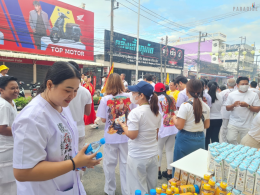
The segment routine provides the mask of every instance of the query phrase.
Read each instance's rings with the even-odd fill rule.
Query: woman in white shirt
[[[106,143],[104,146],[104,157],[103,166],[105,177],[105,185],[104,190],[106,194],[110,195],[114,195],[116,190],[116,186],[115,169],[119,160],[120,172],[121,187],[122,195],[128,195],[127,191],[126,180],[126,169],[128,149],[128,138],[125,134],[123,130],[116,120],[118,118],[127,120],[128,116],[130,112],[134,107],[130,100],[130,93],[124,93],[125,88],[120,77],[117,73],[112,73],[109,77],[107,81],[105,91],[106,95],[101,99],[100,104],[98,108],[97,115],[105,124],[105,135]]]
[[[158,175],[158,179],[162,179],[162,176],[168,179],[168,180],[172,178],[172,167],[169,165],[172,163],[173,155],[173,150],[175,142],[175,137],[178,132],[178,130],[175,126],[172,118],[175,114],[174,115],[174,111],[176,111],[176,103],[174,98],[169,96],[165,93],[166,89],[164,84],[162,83],[157,83],[155,86],[154,91],[157,95],[158,97],[158,101],[159,111],[162,117],[161,127],[160,127],[158,135],[158,146],[159,160],[158,169],[159,167]],[[162,153],[165,145],[167,164],[167,170],[161,173],[160,166],[161,168]]]
[[[16,116],[17,112],[16,106],[13,100],[17,98],[19,93],[19,89],[17,79],[9,76],[5,76],[0,78],[0,90],[1,94],[0,101],[0,194],[15,195],[17,194],[16,184],[13,172],[13,145],[14,143],[12,134],[11,127]]]
[[[140,105],[131,111],[128,117],[127,124],[119,121],[119,123],[123,129],[126,135],[130,138],[128,142],[127,174],[126,177],[128,194],[133,195],[137,189],[141,190],[142,194],[146,194],[150,193],[150,189],[155,189],[157,185],[158,171],[158,156],[157,137],[158,131],[161,125],[161,115],[159,114],[158,99],[157,95],[153,91],[153,86],[143,80],[136,85],[127,87],[132,93],[130,99],[132,103]]]
[[[24,108],[14,121],[12,128],[14,140],[14,150],[13,161],[14,175],[17,180],[17,195],[36,195],[51,194],[60,195],[64,194],[69,195],[84,195],[86,193],[79,177],[79,172],[74,169],[86,166],[89,168],[99,164],[101,160],[92,160],[97,154],[89,155],[84,155],[88,145],[78,152],[78,132],[76,122],[74,121],[68,106],[71,100],[76,96],[80,81],[80,73],[70,64],[66,62],[56,62],[49,69],[46,75],[45,80],[40,88],[37,96]]]
[[[210,111],[210,126],[207,130],[206,135],[205,145],[205,149],[208,150],[208,143],[209,145],[211,140],[212,144],[214,142],[219,142],[219,135],[220,129],[222,125],[222,118],[221,109],[223,102],[222,98],[217,91],[218,89],[219,88],[217,83],[212,81],[211,80],[208,84],[208,88],[209,88],[208,94],[211,96],[212,102],[211,101],[212,105]]]
[[[210,110],[209,106],[200,99],[199,96],[201,92],[202,85],[200,80],[191,79],[186,86],[186,93],[189,99],[188,101],[183,103],[180,107],[177,116],[175,115],[173,118],[175,126],[180,130],[176,136],[174,151],[174,162],[193,152],[200,148],[205,149],[205,136],[203,130],[208,128],[210,125]],[[173,168],[173,176],[175,170]]]

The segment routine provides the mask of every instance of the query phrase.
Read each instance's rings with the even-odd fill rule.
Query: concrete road
[[[93,169],[88,169],[85,173],[83,177],[83,184],[88,195],[105,195],[104,190],[105,178],[103,170],[103,165],[101,160],[101,164],[97,166]],[[104,136],[104,124],[101,124],[98,129],[91,129],[91,127],[90,126],[86,126],[86,139],[87,143],[90,143],[98,140]],[[116,181],[117,185],[116,190],[116,195],[121,195],[120,175],[119,172],[119,165],[118,165],[115,170],[116,176]],[[166,160],[165,151],[163,152],[162,165],[161,170],[166,170]],[[158,180],[158,186],[162,186],[163,183],[167,183],[167,180],[164,178],[160,180]],[[103,148],[102,146],[101,151],[103,154]]]

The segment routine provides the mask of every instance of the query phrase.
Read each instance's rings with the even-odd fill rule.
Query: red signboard
[[[0,15],[1,19],[0,28],[0,50],[6,50],[44,55],[56,56],[70,58],[88,60],[93,61],[94,59],[94,13],[56,0],[41,0],[37,1],[33,0],[0,0]]]

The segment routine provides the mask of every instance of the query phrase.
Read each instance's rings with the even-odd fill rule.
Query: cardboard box
[[[240,163],[238,161],[237,163],[233,162],[230,164],[230,165],[228,177],[227,183],[228,185],[229,186],[233,188],[235,187],[237,175],[237,169]]]
[[[247,165],[243,163],[241,164],[240,164],[237,170],[238,170],[237,175],[236,185],[236,189],[241,191],[242,193],[245,189],[245,183],[247,171],[248,165]]]
[[[187,185],[189,175],[190,174],[186,171],[181,170],[181,176],[180,177],[181,185]]]
[[[224,169],[223,164],[223,160],[221,156],[217,156],[219,157],[215,158],[215,162],[214,160],[215,166],[215,177],[216,183],[221,183],[219,182],[223,181],[223,175],[224,175],[223,173]]]
[[[255,181],[254,190],[254,195],[260,195],[260,171],[259,169],[256,173]]]
[[[174,177],[174,179],[179,180],[180,180],[181,170],[177,168],[175,168]]]
[[[245,185],[245,192],[252,194],[253,194],[254,191],[255,179],[257,168],[255,167],[250,167],[252,168],[248,168],[247,171]]]
[[[194,185],[195,181],[195,175],[193,174],[189,174],[187,185]]]

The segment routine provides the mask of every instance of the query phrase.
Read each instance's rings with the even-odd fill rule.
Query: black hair
[[[173,78],[171,82],[175,83],[175,80]]]
[[[145,95],[144,96],[148,102],[150,106],[151,111],[152,111],[157,117],[159,113],[158,98],[158,97],[156,93],[154,92],[153,91],[152,97]],[[139,96],[141,93],[142,92],[138,92]]]
[[[200,94],[199,97],[203,98],[203,94],[205,85],[206,85],[204,79],[200,79],[199,81],[200,81],[202,85],[202,89]]]
[[[161,92],[153,92],[157,94],[157,96],[164,95],[166,97],[168,104],[168,105],[170,109],[173,103],[173,100],[170,96],[165,93],[165,91]]]
[[[247,80],[249,83],[249,81],[248,77],[238,77],[236,81],[237,84],[239,84],[239,82],[243,80]]]
[[[67,61],[72,65],[80,72],[80,69],[78,64],[74,61]]]
[[[181,75],[177,77],[176,77],[174,82],[175,84],[179,84],[179,82],[182,82],[183,84],[187,84],[188,81],[187,78]]]
[[[49,68],[45,77],[44,81],[39,89],[37,93],[38,94],[43,93],[46,88],[47,81],[50,80],[52,81],[54,85],[57,85],[68,79],[75,78],[75,77],[81,80],[81,76],[79,72],[74,66],[67,62],[61,61],[57,61]]]
[[[148,81],[153,81],[153,75],[149,74],[145,74],[144,77],[145,80]]]
[[[12,76],[3,76],[1,77],[0,78],[0,88],[5,89],[5,88],[8,84],[10,81],[17,81],[17,78],[16,78]]]
[[[39,1],[33,1],[33,5],[35,6],[36,5],[41,6]]]
[[[222,91],[228,88],[224,85],[222,85],[219,87],[221,91]]]
[[[256,81],[252,81],[250,84],[250,85],[252,88],[256,88],[257,86],[257,82]]]
[[[165,85],[165,91],[168,91],[169,89],[169,85]]]
[[[212,81],[211,80],[208,84],[208,88],[209,88],[208,94],[211,96],[212,102],[213,103],[216,101],[214,100],[218,100],[216,96],[217,91],[216,93],[216,91],[218,87],[218,84],[216,82]]]
[[[207,87],[209,81],[210,80],[208,80],[204,78],[201,79]]]

